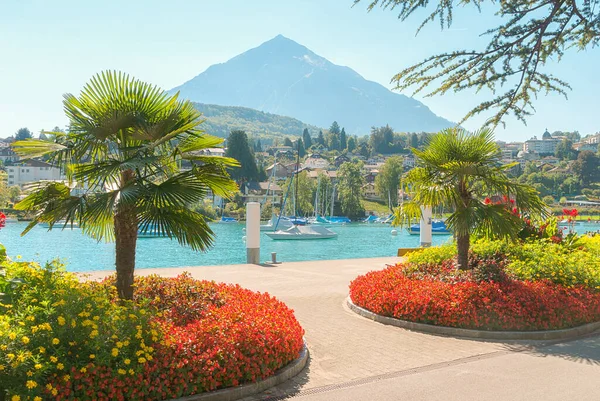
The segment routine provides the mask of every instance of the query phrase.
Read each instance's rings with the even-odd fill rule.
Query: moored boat
[[[444,221],[437,220],[432,222],[432,235],[451,235],[451,233],[446,226]],[[411,235],[420,235],[420,224],[414,224],[407,228],[408,233]]]
[[[294,226],[286,230],[280,230],[265,234],[275,240],[305,240],[328,239],[332,239],[337,237],[338,234],[322,226],[316,225],[311,225],[309,226]]]

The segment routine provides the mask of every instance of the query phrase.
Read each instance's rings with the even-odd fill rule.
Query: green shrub
[[[418,250],[410,253],[407,256],[407,262],[410,264],[420,265],[439,264],[455,257],[456,253],[456,245],[453,243],[434,247],[424,248]]]
[[[69,381],[74,373],[80,374],[95,365],[107,366],[139,372],[144,367],[138,362],[140,350],[145,359],[152,359],[153,350],[146,346],[157,341],[159,333],[155,328],[146,309],[142,306],[135,307],[130,303],[119,304],[111,301],[115,296],[114,289],[91,282],[80,283],[75,275],[65,272],[57,261],[40,267],[37,263],[5,261],[0,268],[7,279],[17,284],[0,305],[0,394],[6,389],[14,394],[25,388],[31,400],[46,396],[53,390],[45,385],[50,381]]]
[[[523,280],[535,280],[546,279],[556,283],[568,286],[583,285],[594,288],[600,289],[600,238],[593,239],[581,238],[581,246],[577,249],[547,241],[540,241],[527,243],[517,246],[513,246],[508,254],[510,262],[507,266],[508,271]]]

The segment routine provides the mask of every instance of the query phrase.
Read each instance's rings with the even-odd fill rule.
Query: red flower
[[[492,203],[492,200],[488,197],[487,196],[484,200],[484,202],[487,206],[488,205]]]

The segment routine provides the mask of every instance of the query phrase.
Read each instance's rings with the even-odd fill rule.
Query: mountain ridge
[[[181,96],[197,102],[218,105],[246,107],[274,114],[292,117],[312,125],[326,127],[335,120],[345,127],[349,134],[367,135],[371,127],[389,124],[397,131],[409,132],[436,131],[454,125],[449,121],[436,115],[426,106],[415,99],[393,92],[376,82],[367,80],[350,67],[336,65],[302,45],[281,35],[276,37],[223,63],[215,64],[185,83],[172,89],[171,93],[179,91]]]

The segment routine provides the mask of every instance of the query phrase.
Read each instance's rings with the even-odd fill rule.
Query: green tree
[[[300,158],[303,158],[306,154],[305,145],[304,147],[303,140],[300,138],[298,138],[297,142],[296,149],[298,153]]]
[[[413,199],[395,210],[395,224],[403,224],[421,216],[421,206],[444,207],[453,211],[446,221],[448,228],[453,231],[457,243],[458,265],[460,269],[467,269],[471,234],[476,233],[490,237],[515,237],[522,227],[522,219],[505,205],[487,201],[486,197],[507,196],[513,200],[515,211],[522,214],[526,213],[533,217],[545,214],[545,206],[531,186],[513,181],[505,173],[512,165],[501,166],[500,161],[501,154],[490,129],[484,129],[471,134],[460,128],[446,129],[432,137],[428,146],[423,151],[413,150],[418,161],[419,165],[407,174],[406,182],[413,192]]]
[[[323,147],[326,147],[325,139],[322,131],[320,129],[317,139],[317,143]]]
[[[470,91],[489,88],[494,95],[469,111],[460,123],[478,113],[489,112],[493,114],[487,123],[493,126],[499,124],[509,113],[524,122],[526,117],[534,112],[533,102],[539,93],[556,92],[565,95],[570,86],[564,81],[543,70],[548,60],[562,59],[568,49],[584,50],[600,45],[600,0],[532,0],[464,1],[442,0],[433,1],[421,0],[368,0],[369,10],[377,6],[397,10],[399,19],[403,21],[413,15],[426,15],[419,29],[432,22],[439,22],[442,28],[449,28],[457,13],[468,7],[473,7],[478,10],[497,17],[498,26],[487,27],[484,33],[490,39],[484,48],[452,51],[434,55],[399,72],[393,79],[399,90],[415,87],[414,94],[431,87],[427,95],[439,95],[460,91]],[[353,0],[356,4],[362,0]]]
[[[400,182],[403,170],[403,159],[398,156],[394,156],[387,159],[379,173],[375,179],[375,188],[381,198],[387,201],[389,209],[393,211],[394,206],[398,204],[398,191],[400,186]]]
[[[245,132],[240,130],[233,130],[230,134],[227,140],[226,156],[234,159],[238,161],[239,165],[230,168],[231,177],[235,179],[238,183],[256,180],[258,179],[258,170],[255,158],[250,148],[247,136]]]
[[[364,184],[364,178],[362,172],[363,162],[346,162],[341,165],[338,171],[338,195],[341,205],[341,209],[343,214],[352,219],[358,218],[364,216],[364,208],[361,202],[361,189]]]
[[[351,135],[348,139],[347,144],[347,148],[348,152],[353,152],[356,148],[356,139],[352,136]]]
[[[15,134],[15,139],[16,141],[25,140],[33,138],[33,136],[31,132],[28,128],[20,128]]]
[[[294,180],[291,185],[292,191],[290,193],[285,206],[285,212],[290,215],[296,214],[305,216],[313,212],[313,197],[315,188],[315,184],[313,181],[308,175],[306,171],[303,171],[298,174],[297,181],[295,175],[286,180],[285,188],[290,188],[290,180]],[[294,198],[297,193],[297,198],[295,202],[296,210],[294,210]]]
[[[263,149],[262,144],[260,139],[258,139],[255,144],[254,150],[256,151],[254,152],[262,152]]]
[[[341,133],[339,123],[338,125],[337,121],[334,121],[329,129],[329,132],[335,134],[335,135],[339,135]]]
[[[557,146],[555,150],[555,156],[562,160],[575,160],[577,157],[577,152],[573,148],[573,144],[571,140],[565,137]]]
[[[394,136],[393,129],[387,125],[384,127],[372,127],[370,136],[369,140],[369,144],[374,152],[386,154],[390,153],[390,151],[394,141]]]
[[[343,127],[340,133],[340,148],[342,151],[348,148],[347,140],[347,136],[344,128]]]
[[[334,132],[329,132],[328,134],[327,143],[329,150],[338,150],[340,149],[340,145],[339,134],[335,134]]]
[[[573,165],[573,169],[584,187],[588,186],[592,183],[600,182],[600,158],[596,154],[591,151],[581,151]]]
[[[104,72],[91,79],[78,97],[71,94],[65,95],[63,105],[70,122],[69,132],[62,134],[61,143],[36,140],[19,141],[12,146],[23,157],[47,156],[52,163],[65,171],[69,181],[86,182],[91,188],[102,189],[79,194],[73,193],[67,185],[57,182],[48,183],[28,195],[16,208],[35,212],[33,220],[25,229],[24,234],[41,222],[48,222],[52,226],[61,219],[69,224],[77,222],[84,232],[98,240],[114,240],[116,244],[116,286],[121,299],[131,299],[133,295],[133,282],[138,232],[154,231],[159,235],[174,238],[195,250],[205,250],[213,243],[214,235],[203,216],[188,207],[203,200],[208,191],[227,197],[237,188],[227,175],[226,168],[237,163],[233,159],[198,155],[197,151],[218,146],[223,140],[204,134],[199,128],[203,118],[190,102],[178,100],[157,87],[134,79],[120,72]],[[181,160],[197,161],[190,170],[181,171],[177,168]]]
[[[418,137],[416,133],[412,133],[411,135],[410,133],[410,147],[415,149],[419,147],[419,142]]]
[[[284,146],[294,147],[293,146],[293,144],[290,138],[288,137],[287,136],[284,140]]]
[[[21,188],[17,185],[12,186],[8,187],[8,191],[9,201],[14,204],[18,202],[20,198],[22,193]]]
[[[303,137],[302,135],[303,142],[305,149],[310,149],[310,148],[312,145],[312,139],[307,128],[306,127],[303,131]]]

